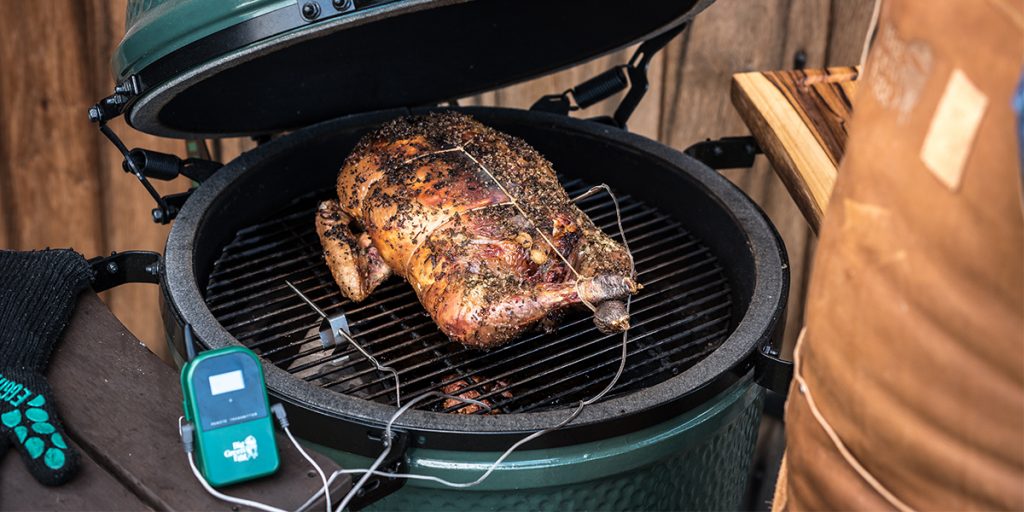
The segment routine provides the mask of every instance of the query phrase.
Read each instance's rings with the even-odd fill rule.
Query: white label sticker
[[[955,191],[959,188],[967,159],[982,118],[988,103],[988,97],[970,81],[966,74],[959,69],[955,69],[950,77],[931,122],[919,155],[921,160],[932,173],[937,178],[951,190]]]

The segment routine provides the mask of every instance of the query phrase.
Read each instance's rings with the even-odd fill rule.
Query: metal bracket
[[[133,76],[117,86],[113,95],[101,101],[89,109],[88,116],[91,122],[95,122],[103,135],[117,148],[124,158],[122,165],[124,171],[134,175],[158,205],[151,212],[153,222],[160,224],[167,224],[174,219],[191,192],[161,196],[147,178],[170,180],[183,175],[201,183],[222,167],[221,163],[197,158],[190,158],[183,160],[173,155],[137,148],[129,150],[113,130],[107,125],[107,121],[121,115],[126,104],[138,93],[140,86],[137,77]]]
[[[92,258],[88,261],[92,269],[94,277],[92,287],[94,291],[101,292],[128,283],[150,283],[155,284],[159,282],[162,265],[160,253],[148,251],[127,251],[122,253],[114,252],[109,256]]]
[[[778,357],[778,351],[772,344],[768,343],[758,349],[754,369],[756,382],[763,387],[785,397],[788,393],[790,383],[793,377],[794,363]]]
[[[532,105],[530,110],[554,113],[565,115],[572,111],[584,109],[628,88],[628,91],[616,109],[612,117],[596,118],[597,121],[623,128],[649,88],[647,74],[651,58],[672,39],[687,27],[687,23],[683,23],[647,41],[640,45],[627,64],[617,66],[559,94],[545,95]]]
[[[159,207],[151,209],[151,216],[154,223],[161,224],[167,224],[174,219],[194,190],[195,189],[191,189],[185,192],[170,194],[161,198],[167,207]]]
[[[709,139],[692,145],[686,149],[684,153],[699,160],[714,169],[748,168],[753,165],[755,156],[762,153],[761,149],[754,138],[749,136],[740,137],[726,137],[716,140]]]
[[[93,106],[88,109],[88,116],[90,121],[102,124],[121,115],[126,107],[142,90],[142,85],[140,80],[135,74],[118,83],[115,87],[112,95],[105,98]]]
[[[688,27],[686,22],[672,29],[641,44],[630,60],[627,70],[631,84],[630,89],[616,110],[613,117],[617,125],[624,128],[628,119],[639,104],[649,87],[649,82],[647,76],[650,61],[656,53],[666,45],[672,39]]]
[[[319,329],[319,335],[323,349],[330,349],[344,344],[348,341],[338,336],[339,330],[342,330],[351,336],[351,332],[349,326],[346,314],[342,311],[328,316],[322,320]]]
[[[394,477],[375,477],[367,481],[350,502],[350,509],[359,510],[395,492],[405,485],[407,479]],[[380,471],[391,473],[404,473],[408,471],[407,452],[410,442],[408,433],[392,430],[391,450],[388,456],[381,464]]]

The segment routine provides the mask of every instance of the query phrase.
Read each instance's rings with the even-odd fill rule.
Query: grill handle
[[[640,45],[627,64],[617,66],[559,94],[545,95],[532,105],[530,110],[567,115],[572,111],[584,109],[629,88],[611,117],[599,117],[592,120],[625,129],[627,121],[639,104],[649,87],[647,72],[652,57],[670,41],[688,26],[688,22],[684,22],[648,40]]]
[[[121,253],[113,252],[110,256],[93,258],[88,261],[91,266],[94,278],[92,285],[93,290],[98,293],[128,283],[159,283],[162,267],[162,261],[160,253],[149,251],[126,251]]]
[[[755,369],[755,381],[764,388],[779,394],[785,398],[788,394],[789,386],[793,376],[794,368],[794,363],[779,357],[778,349],[771,342],[763,344],[756,352]]]

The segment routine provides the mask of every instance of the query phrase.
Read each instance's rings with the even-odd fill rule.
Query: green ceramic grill
[[[623,223],[644,289],[634,300],[625,368],[611,392],[568,425],[522,446],[479,486],[453,489],[431,481],[374,477],[353,503],[354,508],[436,510],[733,509],[739,506],[748,476],[766,386],[781,389],[785,370],[773,356],[789,287],[785,249],[769,220],[743,193],[697,159],[626,131],[626,121],[646,90],[646,67],[651,55],[678,33],[710,0],[610,2],[581,1],[426,0],[137,0],[129,3],[126,34],[112,59],[116,89],[89,113],[98,122],[123,114],[133,128],[158,135],[192,139],[252,135],[262,144],[231,162],[176,161],[137,149],[130,170],[147,179],[184,173],[202,183],[188,194],[161,198],[153,218],[164,223],[175,217],[163,259],[161,297],[168,342],[183,354],[182,325],[191,324],[198,342],[208,348],[244,345],[260,356],[271,401],[285,404],[295,434],[350,468],[366,467],[382,450],[383,427],[402,401],[446,389],[470,392],[494,405],[491,414],[439,399],[420,402],[397,420],[386,471],[439,477],[456,482],[474,481],[503,450],[529,433],[553,426],[610,382],[620,363],[621,337],[598,333],[584,312],[570,313],[552,331],[532,332],[500,348],[481,352],[451,343],[431,323],[405,281],[389,280],[360,305],[342,298],[324,262],[311,219],[318,200],[329,197],[341,162],[364,133],[397,116],[454,108],[526,141],[551,160],[570,196],[607,182],[619,197]],[[458,106],[456,99],[552,72],[640,42],[634,58],[567,91],[552,91],[528,110]],[[399,373],[398,384],[350,346],[324,347],[316,331],[321,318],[284,285],[286,278],[329,314],[344,315],[360,347]],[[609,234],[617,234],[614,209],[607,197],[582,200],[579,206]],[[625,91],[614,116],[586,119],[567,115]]]

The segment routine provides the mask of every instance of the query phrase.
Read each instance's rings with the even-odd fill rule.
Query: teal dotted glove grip
[[[4,442],[17,445],[33,475],[43,484],[54,485],[62,483],[71,477],[77,464],[77,455],[69,449],[51,402],[46,398],[53,395],[44,379],[37,375],[12,373],[8,370],[0,375],[0,423],[5,435],[0,441],[0,451]]]
[[[37,480],[46,485],[59,485],[71,479],[78,467],[78,455],[69,445],[58,417],[52,391],[45,377],[46,366],[53,348],[69,319],[78,295],[91,281],[91,270],[85,259],[71,250],[49,250],[34,252],[0,251],[0,458],[13,446],[18,451],[29,470]]]

